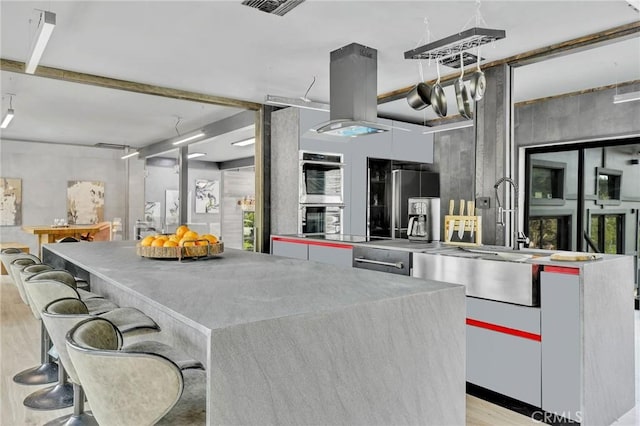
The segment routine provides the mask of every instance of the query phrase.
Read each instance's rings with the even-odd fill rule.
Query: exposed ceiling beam
[[[34,75],[36,76],[60,80],[68,82],[84,84],[144,94],[209,104],[253,110],[259,110],[262,105],[258,103],[212,95],[136,82],[117,79],[96,75],[43,66],[39,66]],[[25,65],[23,62],[1,58],[0,61],[0,69],[3,71],[25,74]]]
[[[624,40],[636,36],[640,31],[640,21],[636,21],[631,23],[588,35],[576,38],[563,42],[532,50],[488,63],[482,66],[484,69],[505,64],[516,67],[530,64],[576,52]],[[413,85],[378,95],[378,104],[382,104],[404,98],[416,85]],[[451,83],[460,76],[460,70],[456,72],[442,77],[440,82],[444,86]],[[435,83],[435,79],[427,82],[431,84]]]
[[[207,125],[199,129],[206,135],[197,141],[202,142],[220,135],[252,126],[256,125],[257,120],[256,111],[244,111],[232,116]],[[172,143],[176,137],[151,144],[139,149],[140,154],[139,158],[142,158],[167,152],[179,148]]]

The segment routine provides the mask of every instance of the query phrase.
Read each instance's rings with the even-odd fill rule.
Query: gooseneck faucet
[[[521,244],[527,247],[531,240],[521,231],[519,231],[518,208],[518,197],[519,191],[518,186],[510,177],[502,177],[495,183],[494,187],[498,212],[498,217],[497,224],[503,226],[505,225],[504,217],[505,213],[514,212],[514,235],[513,250],[519,250]],[[498,190],[499,186],[504,182],[508,182],[513,187],[514,195],[514,209],[505,209],[501,206]]]

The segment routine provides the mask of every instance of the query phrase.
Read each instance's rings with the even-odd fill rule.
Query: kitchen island
[[[586,425],[609,425],[631,409],[635,402],[634,324],[633,315],[634,262],[633,256],[580,254],[537,250],[514,251],[504,247],[488,246],[460,247],[453,244],[414,242],[403,239],[368,239],[364,237],[344,236],[288,235],[272,237],[272,249],[281,253],[308,254],[308,260],[347,265],[350,258],[353,266],[465,285],[467,299],[467,348],[466,379],[471,384],[515,399],[544,410],[551,420],[571,419]],[[589,256],[592,260],[574,261],[567,259]]]
[[[157,321],[162,328],[158,338],[166,343],[180,347],[205,364],[208,378],[207,424],[435,424],[465,424],[465,298],[462,286],[354,269],[344,269],[309,262],[229,249],[214,258],[182,262],[141,258],[135,255],[135,241],[44,245],[45,261],[66,262],[87,271],[92,291],[105,295],[121,306],[137,307]]]

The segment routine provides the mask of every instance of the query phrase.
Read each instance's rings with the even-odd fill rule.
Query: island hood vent
[[[313,130],[323,134],[344,137],[354,137],[390,131],[391,127],[377,123],[377,50],[355,43],[346,46],[331,52],[330,57],[330,121],[316,126]]]

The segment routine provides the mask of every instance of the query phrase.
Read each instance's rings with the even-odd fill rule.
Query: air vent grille
[[[280,16],[284,15],[305,1],[306,0],[244,0],[242,4],[262,11],[268,13]]]
[[[455,55],[453,56],[447,57],[440,60],[440,63],[449,67],[460,69],[460,55]],[[467,52],[463,52],[463,58],[464,66],[466,67],[473,64],[477,63],[478,58],[477,56]],[[485,60],[481,56],[480,61]]]

